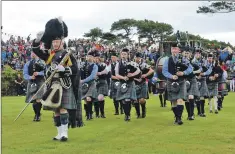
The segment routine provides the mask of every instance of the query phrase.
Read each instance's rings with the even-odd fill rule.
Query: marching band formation
[[[177,125],[183,125],[182,115],[185,107],[188,114],[187,120],[195,120],[194,106],[196,105],[198,117],[206,117],[205,110],[205,99],[209,100],[210,113],[218,114],[223,102],[224,98],[228,93],[226,86],[226,71],[222,69],[221,63],[213,53],[202,55],[203,51],[199,48],[191,48],[188,46],[180,46],[178,43],[172,44],[170,57],[164,56],[160,57],[158,61],[155,69],[145,62],[143,54],[136,51],[134,59],[130,59],[130,52],[128,48],[123,48],[120,53],[116,51],[112,51],[110,57],[111,61],[110,66],[106,64],[103,54],[97,50],[92,50],[82,59],[77,59],[65,45],[64,40],[68,35],[68,29],[66,24],[58,17],[47,22],[44,32],[39,32],[33,42],[32,60],[25,64],[23,73],[24,77],[28,81],[26,103],[33,103],[33,109],[35,113],[34,121],[40,121],[42,105],[44,110],[51,110],[54,114],[53,118],[57,131],[57,135],[52,140],[68,141],[68,128],[84,127],[82,116],[83,108],[85,112],[86,120],[94,119],[93,111],[96,118],[106,118],[105,111],[105,97],[109,96],[113,100],[115,112],[114,115],[124,114],[124,121],[131,121],[131,108],[134,106],[137,118],[145,118],[147,113],[146,108],[149,97],[148,88],[148,82],[151,78],[156,87],[162,107],[166,107],[166,100],[170,101],[174,117],[174,123]],[[84,100],[84,109],[82,106],[82,100]],[[43,49],[41,46],[42,42],[44,45]]]

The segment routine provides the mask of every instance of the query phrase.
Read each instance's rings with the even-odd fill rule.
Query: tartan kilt
[[[206,79],[206,77],[203,77],[197,81],[200,82],[201,85],[199,89],[200,95],[200,97],[208,97],[209,94],[207,93],[209,93],[208,90]]]
[[[104,96],[108,96],[108,87],[107,80],[99,79],[99,81],[98,79],[96,83],[97,91],[98,96],[99,94],[103,94]]]
[[[66,89],[63,88],[63,90],[61,102],[61,108],[70,109],[77,109],[77,104],[76,99],[74,95],[74,92],[72,86],[70,87],[72,88]]]
[[[85,93],[82,93],[81,97],[83,101],[86,97],[90,97],[94,99],[95,99],[99,96],[97,95],[96,82],[94,81],[92,81],[87,84],[89,84],[89,88],[87,92],[88,93],[83,94]]]
[[[149,99],[148,90],[148,84],[145,82],[141,83],[135,83],[135,86],[140,86],[140,90],[138,91],[136,90],[137,99],[144,98],[145,99]]]
[[[126,99],[137,100],[135,85],[134,81],[129,81],[128,83],[127,81],[126,83],[128,87],[127,91],[124,93],[121,92],[121,85],[124,83],[126,82],[121,82],[120,81],[120,85],[118,87],[117,91],[116,100],[118,101]]]
[[[116,99],[117,91],[117,89],[115,87],[115,83],[120,81],[116,80],[113,80],[111,81],[110,94],[110,98],[112,99]]]
[[[208,86],[208,93],[209,91],[208,96],[211,97],[219,95],[218,94],[218,83],[216,82],[211,82],[207,84]]]
[[[196,77],[191,78],[193,79],[188,79],[188,80],[190,83],[190,88],[187,92],[187,95],[193,95],[197,97],[201,96],[200,95],[198,85],[196,78]]]
[[[187,93],[185,80],[180,81],[176,81],[179,83],[179,91],[180,92],[176,93],[172,91],[173,88],[171,84],[174,82],[167,80],[167,100],[170,101],[177,101],[177,99],[180,99],[187,100]]]
[[[29,81],[28,80],[27,88],[27,92],[25,102],[28,103],[32,103],[33,100],[40,99],[42,98],[44,93],[46,89],[46,86],[39,91],[35,98],[36,99],[34,99],[30,102],[29,102],[32,97],[36,92],[34,93],[30,93],[29,91],[30,87],[33,82]],[[36,82],[38,88],[40,88],[43,84],[45,82],[44,79]]]

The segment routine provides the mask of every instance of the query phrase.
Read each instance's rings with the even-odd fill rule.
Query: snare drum
[[[159,93],[163,93],[165,91],[166,87],[166,81],[164,80],[160,80],[156,82],[156,88]]]
[[[218,85],[218,92],[223,92],[229,90],[227,88],[227,84],[224,80],[223,82],[219,82]]]

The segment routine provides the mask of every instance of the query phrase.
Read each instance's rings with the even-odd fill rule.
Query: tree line
[[[134,36],[138,37],[138,43],[142,42],[140,41],[145,40],[143,44],[150,45],[153,43],[158,42],[176,41],[176,36],[174,32],[173,34],[174,29],[173,29],[172,25],[165,23],[146,19],[142,20],[128,19],[121,19],[112,23],[111,27],[109,32],[103,32],[102,28],[96,27],[91,29],[86,33],[82,36],[90,38],[93,42],[99,40],[103,43],[107,44],[114,43],[119,43],[123,41],[127,44],[133,43],[132,37]],[[212,40],[206,39],[198,35],[196,35],[184,32],[180,32],[181,40],[185,41],[188,40],[196,40],[202,42],[202,46],[207,49],[216,49],[221,47],[225,47],[230,46],[233,50],[235,47],[233,46],[228,42],[228,43],[216,40]]]

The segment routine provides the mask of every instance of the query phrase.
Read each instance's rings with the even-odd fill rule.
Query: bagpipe
[[[57,97],[59,96],[57,95],[62,96],[62,89],[63,91],[61,84],[58,82],[54,82],[51,87],[44,95],[42,101],[41,100],[42,105],[54,108],[58,108],[61,104],[61,98],[63,97]],[[24,108],[22,110],[15,119],[14,121],[16,121],[22,114],[29,105],[30,103],[39,92],[41,90],[53,79],[56,73],[58,73],[58,67],[55,67],[53,73],[52,71],[50,75],[47,79],[41,86],[37,91],[31,98]],[[67,53],[65,55],[61,61],[60,61],[59,65],[63,65],[69,60],[70,56],[72,53],[70,49],[68,49]]]

